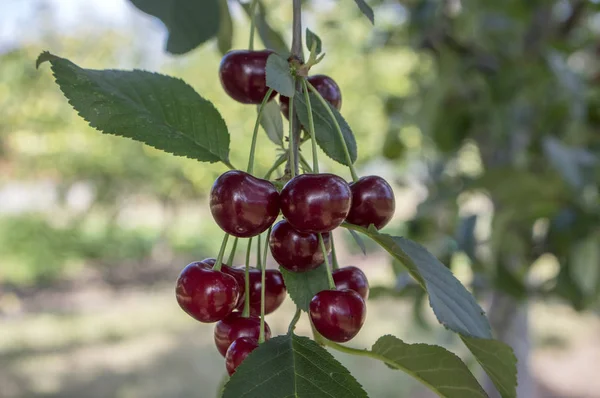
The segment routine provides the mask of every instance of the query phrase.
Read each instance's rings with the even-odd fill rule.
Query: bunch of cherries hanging
[[[379,229],[389,222],[395,210],[395,199],[390,185],[379,176],[363,177],[350,184],[337,175],[323,173],[300,174],[290,179],[279,193],[274,183],[239,170],[232,170],[223,174],[215,181],[210,194],[210,209],[215,221],[226,234],[218,259],[210,258],[189,264],[183,269],[177,281],[176,290],[177,301],[184,311],[200,322],[217,322],[214,332],[214,338],[218,351],[225,357],[227,371],[231,375],[248,354],[262,342],[270,338],[271,332],[263,317],[276,310],[285,299],[286,289],[282,275],[278,270],[252,268],[248,265],[235,267],[221,263],[229,234],[237,238],[252,238],[270,229],[268,243],[272,256],[281,267],[290,272],[306,272],[328,263],[332,240],[330,233],[344,222],[367,227],[372,224]],[[310,302],[309,314],[312,325],[323,337],[336,342],[348,342],[359,332],[365,320],[369,286],[365,274],[358,268],[351,266],[333,270],[328,266],[330,289],[317,293]],[[219,72],[223,89],[236,101],[247,104],[261,104],[269,92],[265,77],[266,63],[271,51],[236,50],[226,54],[221,62]],[[341,93],[337,84],[328,76],[316,75],[306,78],[324,99],[337,109],[341,108]],[[288,116],[289,98],[280,95],[280,106],[284,115]],[[284,218],[273,226],[281,211]],[[269,100],[277,94],[273,91]]]

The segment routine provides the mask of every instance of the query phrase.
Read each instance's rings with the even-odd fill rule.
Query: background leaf
[[[219,30],[220,15],[219,8],[219,0],[130,0],[134,5],[142,11],[158,18],[165,24],[169,32],[169,35],[166,48],[168,52],[175,54],[183,54],[193,49],[218,34]]]
[[[266,85],[271,88],[272,88],[280,94],[290,98],[293,97],[295,92],[294,81],[290,71],[290,67],[286,59],[277,54],[270,54],[267,60],[266,67]]]
[[[438,346],[423,344],[407,344],[393,336],[387,335],[379,338],[372,348],[372,352],[392,362],[394,366],[389,362],[385,363],[390,367],[402,370],[421,381],[442,397],[451,398],[487,398],[486,393],[461,359],[451,352]]]
[[[367,394],[349,372],[332,355],[309,338],[293,335],[276,336],[262,344],[247,357],[245,361],[241,364],[225,386],[223,398],[284,398],[288,397],[307,398],[323,397],[340,398],[366,398]]]
[[[371,7],[363,0],[355,0],[355,2],[359,8],[360,10],[371,22],[373,24],[375,23],[374,18],[374,13]]]
[[[461,336],[461,338],[491,379],[503,398],[516,398],[517,374],[517,360],[511,348],[507,345],[499,341],[490,339],[482,339],[465,336]]]
[[[255,25],[258,33],[265,47],[275,51],[280,54],[289,54],[289,48],[285,42],[281,34],[276,31],[271,27],[266,18],[266,11],[262,2],[258,1],[257,11],[255,15]],[[248,16],[250,16],[250,8],[251,2],[248,2],[241,5]]]
[[[280,267],[288,293],[293,302],[301,309],[308,312],[310,301],[318,292],[329,288],[327,276],[327,270],[325,265],[321,264],[318,268],[305,272],[291,272],[286,270],[282,267]]]
[[[355,231],[351,230],[348,230],[350,233],[355,242],[359,247],[364,255],[366,256],[367,254],[367,250],[365,244],[360,235],[358,235]]]
[[[482,309],[465,287],[456,279],[452,272],[425,248],[413,241],[403,238],[380,233],[374,228],[367,229],[353,225],[345,224],[345,225],[370,237],[404,265],[415,279],[425,288],[429,295],[430,304],[439,322],[446,327],[458,333],[469,336],[491,339],[490,325]]]
[[[213,162],[222,161],[228,164],[229,144],[229,135],[226,125],[218,111],[211,103],[200,96],[182,80],[154,73],[141,71],[99,70],[82,69],[70,61],[46,52],[40,55],[37,64],[49,61],[57,83],[69,102],[90,125],[104,133],[135,139],[164,151],[202,161]]]
[[[310,29],[306,28],[306,35],[305,41],[306,39],[306,45],[309,51],[311,51],[314,42],[316,45],[316,55],[320,54],[322,50],[322,42],[319,36],[314,33]]]
[[[275,101],[269,101],[264,107],[261,116],[260,123],[270,140],[277,145],[283,147],[283,138],[284,132],[283,121],[279,104]]]
[[[341,140],[338,138],[338,134],[332,121],[327,111],[315,95],[311,93],[309,96],[313,113],[314,124],[316,139],[318,144],[325,153],[334,160],[344,165],[348,165]],[[348,149],[352,163],[356,162],[357,156],[357,147],[354,135],[347,123],[336,108],[328,104],[336,117]],[[308,126],[308,109],[303,95],[295,95],[295,110],[303,126]]]

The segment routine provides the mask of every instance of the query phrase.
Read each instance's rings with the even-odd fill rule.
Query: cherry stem
[[[310,166],[307,161],[302,154],[303,153],[299,153],[300,159],[301,164],[304,170],[310,172],[308,173],[312,173],[313,171],[313,170]]]
[[[259,340],[259,344],[265,342],[265,320],[264,322],[265,314],[265,298],[266,262],[267,251],[269,239],[271,231],[271,226],[266,234],[265,241],[265,245],[263,251],[263,255],[260,263],[261,273],[261,294],[260,317],[260,325]],[[258,251],[260,251],[260,242],[258,245]]]
[[[335,290],[335,283],[332,275],[332,271],[327,252],[322,235],[320,232],[318,235],[319,239],[319,243],[324,256],[324,259],[327,271],[328,280],[330,289]]]
[[[330,237],[331,247],[332,257],[333,269],[336,270],[340,268],[339,265],[336,252],[334,241],[333,233],[330,233]]]
[[[256,259],[257,268],[260,269],[262,269],[261,255],[261,237],[260,233],[257,237]]]
[[[236,167],[232,165],[230,161],[228,160],[222,160],[222,163],[226,165],[230,170],[236,170]]]
[[[342,132],[336,117],[330,107],[330,104],[325,100],[314,86],[309,82],[307,82],[308,87],[319,100],[323,106],[327,111],[334,125],[337,132],[343,148],[347,163],[349,168],[354,182],[358,181],[358,177],[356,171],[352,162],[348,148]]]
[[[216,260],[214,267],[213,265],[213,270],[218,271],[220,271],[222,267],[222,262],[227,244],[228,239],[230,235],[226,233],[224,236],[219,253]]]
[[[253,0],[250,7],[250,20],[251,20],[249,40],[249,50],[254,50],[254,42],[255,22],[255,16],[256,12],[255,11],[258,1],[259,0]]]
[[[298,171],[298,162],[295,156],[299,155],[299,147],[296,141],[296,135],[294,129],[295,120],[294,109],[294,102],[293,98],[290,98],[289,103],[289,121],[290,119],[289,128],[289,139],[290,141],[288,150],[289,152],[289,157],[290,169],[291,177],[293,178],[297,175]],[[294,80],[294,86],[295,84],[295,78]]]
[[[273,88],[269,88],[262,101],[258,109],[258,113],[255,124],[253,133],[251,146],[250,153],[247,170],[248,173],[251,174],[253,173],[254,160],[257,140],[259,127],[262,114],[264,107],[269,100],[273,92]]]
[[[288,157],[287,153],[285,153],[279,156],[279,157],[267,172],[263,178],[269,180],[271,176],[274,171],[278,169],[281,165],[285,163]]]
[[[245,300],[244,307],[242,315],[244,317],[249,317],[250,313],[250,279],[249,274],[250,264],[249,266],[251,252],[252,242],[252,237],[248,239],[246,255],[245,270]]]
[[[312,169],[314,173],[319,173],[319,167],[315,134],[313,115],[312,110],[312,106],[310,101],[309,92],[307,85],[306,79],[301,79],[303,90],[304,98],[307,105],[308,116],[309,126],[308,126],[312,144],[313,165]]]
[[[235,255],[239,238],[237,237],[235,237],[231,251],[226,264],[227,264],[227,266],[231,267],[234,260]]]
[[[299,320],[301,316],[301,310],[298,306],[294,315],[294,316],[291,321],[288,328],[288,334],[292,334],[295,329],[296,325]]]

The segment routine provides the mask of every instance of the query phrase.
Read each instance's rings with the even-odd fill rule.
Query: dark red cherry
[[[225,357],[227,350],[233,341],[241,337],[248,337],[258,340],[260,332],[260,318],[256,316],[251,316],[246,318],[239,312],[233,312],[232,314],[217,323],[214,330],[214,340],[219,352]],[[271,336],[271,331],[266,321],[264,325],[265,333],[265,339],[268,340]]]
[[[349,185],[343,179],[336,175],[323,173],[324,174],[302,174],[290,180],[284,187],[280,195],[281,211],[289,223],[298,231],[318,233],[328,232],[339,226],[344,220],[350,210],[352,197]]]
[[[253,51],[249,50],[234,50],[225,54],[221,61],[219,69],[219,75],[222,86],[229,96],[239,102],[247,104],[260,104],[268,90],[266,83],[266,74],[265,69],[268,56],[274,52],[270,50]],[[277,92],[273,92],[271,98],[275,96]]]
[[[373,223],[376,229],[384,227],[392,219],[395,209],[395,198],[391,186],[383,178],[376,176],[366,176],[361,178],[357,181],[350,184],[352,195],[352,207],[346,219],[349,223],[366,227]]]
[[[313,324],[318,332],[326,338],[336,342],[346,342],[353,338],[360,330],[365,320],[366,314],[366,306],[364,301],[360,295],[353,290],[325,290],[318,293],[312,298],[309,308],[309,314]]]
[[[354,266],[347,266],[333,271],[332,273],[335,284],[337,290],[344,290],[349,289],[355,291],[365,300],[367,300],[369,293],[369,284],[366,276],[361,269]]]
[[[274,185],[269,181],[256,178],[249,174],[242,171],[233,170],[225,173],[218,177],[214,183],[210,195],[210,210],[216,222],[225,232],[238,237],[249,237],[257,235],[263,232],[271,226],[279,213],[279,195]]]
[[[182,271],[177,281],[176,288],[176,298],[181,308],[187,313],[198,321],[207,323],[211,322],[215,322],[223,319],[233,311],[237,302],[239,294],[239,287],[236,281],[233,277],[222,272],[212,270],[208,264],[199,262],[195,262],[186,266]]]
[[[258,342],[256,339],[247,337],[242,337],[235,340],[230,346],[227,351],[225,356],[226,368],[230,376],[234,374],[237,368],[245,359],[252,351],[258,347]]]
[[[270,250],[277,263],[287,270],[294,272],[301,272],[308,271],[317,267],[324,262],[324,256],[319,243],[318,234],[314,233],[296,231],[285,219],[275,224],[272,230],[269,241]],[[328,254],[330,250],[330,238],[329,233],[323,233],[323,239]]]
[[[341,110],[342,100],[341,91],[338,85],[331,77],[324,75],[314,75],[308,77],[307,80],[314,86],[324,99],[337,109]],[[280,108],[285,117],[289,119],[289,97],[280,96]]]
[[[286,295],[286,288],[280,270],[270,269],[265,270],[265,315],[274,312],[282,303],[285,299]],[[250,283],[250,311],[251,315],[260,316],[261,286],[261,270],[251,267],[249,271]],[[245,266],[240,266],[233,269],[235,273],[236,281],[244,280]],[[243,311],[245,300],[245,295],[240,298],[236,308]]]

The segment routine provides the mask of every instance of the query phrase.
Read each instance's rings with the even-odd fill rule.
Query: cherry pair
[[[266,84],[266,65],[268,57],[274,52],[270,50],[253,51],[249,50],[235,50],[229,52],[222,58],[219,69],[219,75],[222,86],[229,96],[239,102],[247,104],[260,104],[268,91]],[[340,88],[332,78],[324,75],[315,75],[307,78],[308,82],[313,85],[326,100],[339,110],[342,102]],[[289,97],[280,96],[280,106],[283,114],[288,117]],[[271,98],[275,96],[276,92],[272,93]]]

